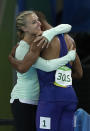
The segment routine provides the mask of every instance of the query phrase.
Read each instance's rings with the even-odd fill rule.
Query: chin
[[[41,28],[39,27],[35,30],[40,31],[41,31]]]
[[[41,30],[37,30],[36,34],[41,34],[43,32]]]
[[[41,32],[39,31],[36,32],[31,35],[35,36],[39,35]]]

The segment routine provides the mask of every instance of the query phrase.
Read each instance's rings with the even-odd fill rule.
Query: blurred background
[[[0,0],[0,131],[15,131],[13,124],[14,126],[14,124],[9,102],[10,98],[10,93],[16,80],[16,77],[15,72],[12,68],[8,61],[8,56],[12,48],[16,43],[16,42],[15,19],[16,15],[20,12],[24,10],[36,10],[41,11],[45,14],[48,21],[52,26],[55,26],[62,23],[66,24],[70,24],[72,25],[72,29],[70,33],[70,34],[75,40],[77,48],[77,52],[80,58],[82,65],[84,73],[83,78],[79,81],[73,81],[75,88],[79,101],[78,109],[80,107],[84,109],[86,112],[90,113],[90,0],[39,0]]]

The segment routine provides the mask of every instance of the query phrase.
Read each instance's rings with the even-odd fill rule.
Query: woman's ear
[[[27,30],[28,29],[24,26],[21,27],[21,28],[23,32],[26,32]]]

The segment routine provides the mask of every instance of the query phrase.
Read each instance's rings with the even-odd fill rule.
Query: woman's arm
[[[66,64],[70,61],[73,61],[75,58],[75,52],[74,50],[67,52],[69,53],[65,56],[64,57],[51,60],[46,60],[40,57],[39,56],[40,52],[36,51],[38,52],[34,52],[34,50],[32,51],[31,49],[29,53],[27,53],[27,54],[22,61],[14,59],[14,57],[10,55],[9,56],[9,60],[11,64],[12,64],[15,69],[21,73],[25,73],[33,64],[33,67],[44,71],[49,72],[55,70],[61,66]],[[23,49],[22,52],[24,51]],[[35,62],[36,60],[36,64]],[[19,53],[19,50],[18,51]]]
[[[39,18],[39,19],[41,23],[41,27],[42,31],[44,31],[42,35],[43,36],[47,38],[49,42],[55,37],[53,36],[57,36],[55,35],[66,33],[70,31],[72,27],[71,25],[67,24],[61,24],[55,27],[52,27],[47,21],[45,16],[42,12],[38,11],[35,11],[35,12]]]
[[[50,72],[56,70],[61,66],[66,65],[68,62],[73,61],[75,60],[76,52],[75,50],[71,50],[73,51],[69,51],[67,55],[63,57],[55,59],[50,60],[46,60],[41,57],[39,57],[34,65],[31,66],[38,69],[39,69],[46,72]]]
[[[30,47],[30,52],[25,56],[24,60],[20,61],[15,60],[10,53],[9,58],[9,60],[10,62],[16,70],[22,73],[26,72],[35,62],[40,54],[41,50],[42,49],[38,50],[39,49],[35,50],[33,48],[31,49]],[[55,33],[57,33],[57,30],[60,34],[60,29],[59,31],[60,27],[60,25],[57,29],[55,26],[54,31],[52,27],[51,32],[51,33],[54,32],[55,32],[52,38],[54,37]],[[46,22],[48,21],[42,20],[44,23],[43,25],[45,25],[47,29],[51,28],[49,24]],[[46,34],[42,35],[47,38],[50,34],[50,32],[49,30],[45,32],[47,32],[48,33],[43,32]],[[40,42],[38,43],[40,48],[40,45],[42,48],[42,44],[43,42],[41,44]],[[41,39],[43,38],[40,37],[40,39],[37,39],[42,41]],[[50,38],[49,41],[51,40],[51,36],[48,38]],[[63,29],[66,28],[65,26]],[[36,40],[35,44],[37,42]],[[43,45],[47,45],[45,44],[43,44]],[[62,32],[62,27],[61,30]],[[44,38],[43,40],[44,42]]]

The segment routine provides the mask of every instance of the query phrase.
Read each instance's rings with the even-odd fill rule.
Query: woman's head
[[[25,35],[34,35],[40,32],[41,30],[41,26],[40,28],[41,24],[38,18],[38,17],[35,13],[34,11],[25,11],[23,12],[22,12],[17,16],[16,21],[16,25],[17,33],[19,40],[23,39]]]

